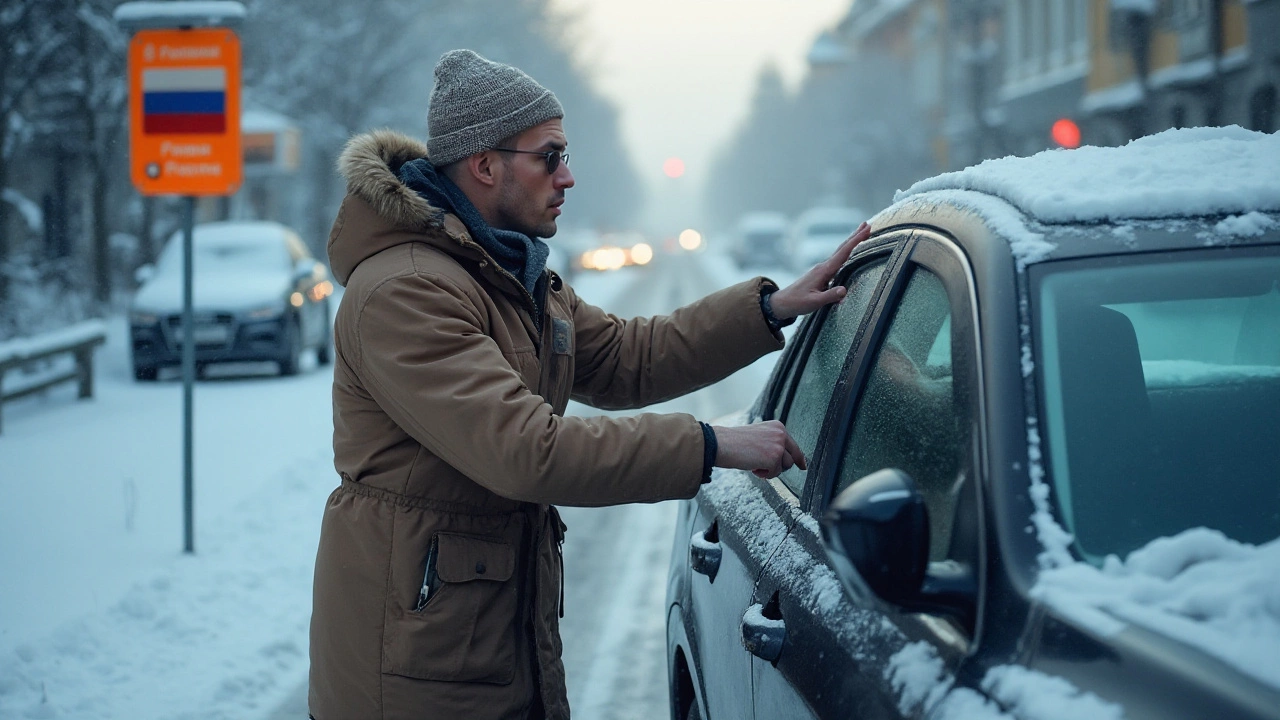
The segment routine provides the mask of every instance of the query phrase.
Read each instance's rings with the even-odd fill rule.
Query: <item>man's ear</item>
[[[496,163],[494,162],[493,153],[487,151],[472,155],[466,159],[468,172],[476,182],[486,186],[495,186],[498,180]]]

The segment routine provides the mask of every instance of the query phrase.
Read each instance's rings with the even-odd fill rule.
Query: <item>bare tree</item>
[[[56,17],[50,17],[50,0],[6,0],[0,7],[0,56],[0,194],[8,187],[11,161],[22,145],[31,138],[31,128],[26,118],[32,93],[38,83],[54,70],[66,37],[66,26]],[[10,233],[10,209],[7,200],[0,198],[0,305],[7,299],[12,248]]]
[[[91,212],[92,275],[95,300],[103,306],[110,302],[112,286],[109,240],[111,223],[108,214],[108,199],[124,177],[126,155],[122,152],[127,120],[128,90],[125,75],[127,39],[111,19],[112,2],[108,0],[72,0],[67,8],[72,15],[69,24],[73,62],[66,64],[66,90],[73,113],[71,117],[73,153],[87,161]]]
[[[566,39],[572,20],[556,14],[547,0],[373,0],[358,4],[335,0],[258,0],[250,5],[251,21],[245,31],[245,82],[253,101],[294,117],[305,127],[312,160],[312,237],[324,237],[340,192],[332,167],[337,153],[350,134],[385,125],[424,136],[434,62],[446,50],[467,46],[494,60],[517,65],[555,91],[566,108],[574,149],[574,172],[586,181],[598,176],[602,182],[584,182],[573,194],[588,221],[599,224],[626,222],[640,204],[640,181],[621,145],[615,109],[590,85],[587,72],[575,63]]]

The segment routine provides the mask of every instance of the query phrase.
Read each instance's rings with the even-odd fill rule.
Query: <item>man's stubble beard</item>
[[[532,208],[535,201],[530,198],[522,186],[513,179],[512,175],[508,174],[503,177],[499,190],[497,212],[500,229],[512,230],[533,238],[550,238],[556,233],[557,227],[554,219],[540,224],[531,223],[521,218],[521,211]],[[541,211],[535,211],[540,215]]]

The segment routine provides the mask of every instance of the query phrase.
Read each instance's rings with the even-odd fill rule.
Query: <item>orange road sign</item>
[[[133,183],[143,195],[230,195],[237,190],[243,178],[240,124],[240,44],[238,36],[227,28],[177,30],[141,30],[133,36],[129,50],[130,114],[130,163]]]

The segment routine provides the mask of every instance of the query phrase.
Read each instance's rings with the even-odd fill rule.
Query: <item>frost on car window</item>
[[[837,494],[859,479],[884,468],[896,468],[910,475],[921,491],[929,511],[932,559],[942,560],[948,546],[964,447],[952,391],[951,361],[950,302],[939,278],[919,267],[913,273],[879,350],[859,402],[852,435],[844,453],[837,484]]]
[[[887,264],[887,259],[882,259],[854,272],[846,284],[848,292],[844,301],[831,307],[809,353],[794,392],[794,396],[783,422],[807,458],[812,457],[831,396],[862,319],[871,301],[872,296]],[[802,491],[807,473],[796,466],[779,476],[783,483],[798,496]]]

